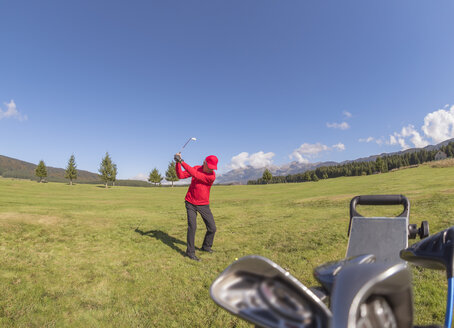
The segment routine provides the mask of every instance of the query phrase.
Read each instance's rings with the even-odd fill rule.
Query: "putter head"
[[[339,261],[329,262],[321,265],[317,267],[314,271],[314,276],[317,280],[329,294],[331,293],[335,278],[344,268],[350,265],[356,265],[375,262],[376,257],[371,254],[366,254],[364,255],[360,255],[344,259]]]
[[[411,328],[413,319],[413,303],[411,277],[408,267],[404,262],[392,265],[382,262],[351,265],[344,268],[337,277],[334,283],[331,299],[331,308],[333,315],[333,328],[380,327],[401,327]]]
[[[416,243],[400,252],[400,257],[405,260],[426,268],[442,270],[446,270],[448,279],[453,277],[454,265],[454,226],[453,226],[445,230],[437,233],[427,238]]]
[[[293,327],[297,328],[312,327],[329,327],[331,320],[331,312],[323,302],[308,288],[275,263],[268,259],[257,255],[242,257],[227,267],[211,285],[210,294],[215,303],[235,315],[260,327]]]

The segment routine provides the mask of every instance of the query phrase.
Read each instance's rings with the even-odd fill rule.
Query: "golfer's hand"
[[[181,157],[181,153],[178,153],[174,155],[174,160],[179,163],[181,163],[183,161]]]

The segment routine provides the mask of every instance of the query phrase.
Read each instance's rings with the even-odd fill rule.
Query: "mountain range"
[[[301,163],[294,161],[280,166],[272,165],[267,167],[274,176],[285,176],[291,174],[302,173],[309,170],[314,170],[319,167],[326,166],[340,165],[352,162],[357,162],[374,161],[379,157],[389,155],[398,155],[418,151],[424,149],[428,151],[435,150],[452,142],[454,142],[454,138],[435,145],[430,145],[423,148],[413,148],[402,151],[390,153],[386,153],[340,162],[332,162],[334,161],[311,163]],[[35,174],[35,170],[37,165],[5,156],[0,155],[0,176],[25,179],[36,179]],[[255,168],[251,166],[247,166],[242,168],[231,170],[217,177],[216,184],[245,184],[250,180],[256,180],[262,177],[265,168]],[[78,174],[77,183],[101,183],[100,179],[98,174],[82,170],[78,170]],[[65,169],[51,167],[47,167],[48,174],[47,181],[62,182],[66,182],[65,175]],[[117,185],[126,185],[149,186],[148,182],[142,181],[119,180]]]
[[[217,177],[216,183],[223,184],[245,184],[250,180],[256,180],[262,177],[264,170],[268,167],[273,176],[284,176],[292,174],[303,173],[307,171],[315,170],[317,167],[340,165],[347,164],[353,162],[362,162],[375,161],[378,157],[404,154],[424,150],[430,151],[438,149],[441,147],[446,145],[451,142],[454,142],[454,138],[447,140],[435,145],[429,145],[423,148],[413,148],[402,151],[389,153],[384,153],[367,157],[360,158],[353,160],[349,160],[341,162],[334,162],[330,161],[326,162],[308,163],[301,163],[294,161],[285,164],[281,166],[272,165],[267,167],[255,168],[251,166],[245,166],[247,167],[232,170]]]

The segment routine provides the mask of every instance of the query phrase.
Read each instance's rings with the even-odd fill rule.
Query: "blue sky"
[[[215,153],[219,158],[219,173],[247,165],[261,167],[272,164],[279,165],[295,160],[302,162],[339,161],[436,143],[454,136],[454,22],[452,18],[454,2],[418,0],[404,1],[320,1],[310,0],[288,1],[46,1],[14,1],[0,2],[0,154],[34,163],[42,159],[48,166],[65,167],[70,156],[74,154],[79,169],[97,172],[103,155],[108,151],[118,168],[118,178],[125,179],[147,175],[156,166],[163,175],[172,157],[191,136],[198,139],[183,151],[183,158],[191,165],[201,164],[205,156]]]

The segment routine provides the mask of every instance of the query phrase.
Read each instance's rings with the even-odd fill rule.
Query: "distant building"
[[[443,151],[438,151],[436,155],[435,156],[435,160],[438,160],[436,161],[446,159],[447,157],[446,153],[442,152]]]

